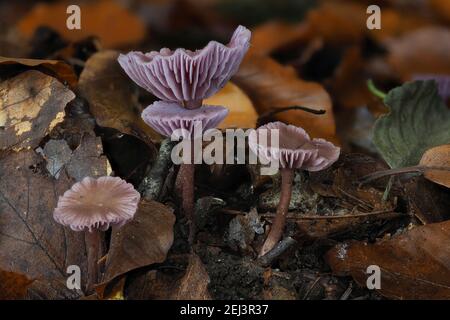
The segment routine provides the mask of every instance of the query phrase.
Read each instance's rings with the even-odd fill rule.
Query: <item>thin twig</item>
[[[289,106],[287,107],[282,107],[274,108],[263,114],[259,116],[258,121],[258,125],[262,124],[264,120],[273,116],[279,113],[285,112],[293,110],[299,110],[310,113],[318,115],[326,114],[326,110],[321,109],[319,110],[306,107],[302,106]]]

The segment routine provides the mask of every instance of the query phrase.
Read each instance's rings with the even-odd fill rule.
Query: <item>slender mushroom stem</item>
[[[102,246],[102,232],[98,230],[94,229],[91,231],[85,231],[85,239],[87,254],[88,277],[87,290],[88,293],[93,293],[95,284],[97,284],[99,279],[99,269],[98,262],[101,256]]]
[[[189,229],[189,235],[188,240],[190,245],[193,245],[196,230],[195,226],[194,203],[194,185],[195,165],[193,162],[188,164],[181,164],[180,172],[181,176],[182,186],[182,208],[183,212],[188,219]]]
[[[281,186],[280,199],[279,204],[277,208],[276,215],[269,233],[261,249],[259,256],[264,256],[268,252],[278,243],[282,236],[284,229],[289,208],[292,190],[292,185],[294,177],[294,169],[285,168],[280,170],[281,172]]]

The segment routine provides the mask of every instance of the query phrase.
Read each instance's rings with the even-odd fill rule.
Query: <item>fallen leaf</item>
[[[230,82],[226,84],[227,85],[210,98],[204,100],[203,104],[212,105],[217,105],[224,106],[229,109],[229,115],[219,124],[218,128],[255,128],[258,116],[250,99],[239,87]]]
[[[393,72],[403,80],[411,80],[415,74],[450,74],[450,61],[448,58],[448,53],[450,50],[450,32],[447,28],[439,27],[427,27],[410,32],[398,38],[385,40],[385,45],[389,53],[386,60],[393,70]]]
[[[167,253],[171,247],[173,242],[173,226],[175,222],[175,217],[171,209],[160,203],[153,201],[141,201],[137,212],[133,220],[120,228],[114,227],[112,231],[110,249],[107,256],[103,281],[105,283],[109,282],[115,278],[132,270],[153,264],[163,262],[166,258]]]
[[[294,44],[298,42],[307,40],[310,35],[310,29],[304,24],[291,24],[281,21],[269,21],[252,29],[252,35],[251,46],[248,55],[268,55],[275,51]]]
[[[407,202],[407,210],[408,214],[415,216],[422,224],[426,224],[445,221],[450,218],[450,213],[448,209],[450,206],[450,190],[442,187],[420,176],[409,179],[403,185],[405,197],[404,197]]]
[[[72,67],[63,61],[59,60],[47,60],[33,59],[15,58],[1,57],[0,55],[0,71],[2,66],[9,66],[14,65],[23,66],[31,68],[39,68],[39,72],[40,71],[47,73],[51,76],[55,77],[63,83],[67,82],[70,87],[73,88],[76,86],[78,79]]]
[[[81,29],[68,29],[66,22],[69,16],[66,11],[71,2],[60,2],[48,4],[44,3],[39,3],[34,6],[31,11],[27,14],[19,21],[18,26],[19,30],[27,37],[31,37],[37,28],[44,25],[50,27],[71,41],[78,41],[89,36],[97,36],[101,41],[105,48],[118,47],[139,42],[145,37],[145,26],[138,17],[115,1],[102,0],[100,1],[78,3],[81,13]]]
[[[450,221],[440,223],[430,224],[415,228],[395,237],[372,244],[361,242],[344,243],[338,245],[326,253],[325,258],[335,274],[342,276],[351,275],[360,286],[366,287],[366,282],[368,277],[367,268],[371,265],[379,266],[381,273],[381,288],[377,291],[388,298],[399,299],[450,299],[450,246],[446,245],[450,240]]]
[[[234,78],[234,82],[249,95],[253,103],[259,114],[265,113],[277,108],[293,106],[301,106],[319,110],[325,110],[327,114],[321,115],[315,115],[301,111],[296,110],[279,113],[276,115],[276,119],[295,125],[303,127],[312,137],[321,137],[333,142],[338,141],[335,132],[335,125],[330,96],[320,84],[311,82],[304,81],[298,78],[294,69],[283,66],[269,57],[261,56],[248,56],[244,61]]]
[[[185,274],[180,281],[177,291],[173,294],[172,299],[179,300],[210,300],[211,297],[208,291],[208,286],[210,281],[208,273],[202,262],[198,256],[194,253],[192,253],[189,258],[189,263]]]
[[[71,232],[54,221],[53,212],[59,196],[71,186],[71,182],[64,173],[57,181],[53,179],[40,169],[44,164],[44,160],[32,150],[14,152],[0,159],[0,171],[2,175],[0,182],[0,210],[1,214],[0,227],[0,269],[9,272],[19,273],[30,279],[39,279],[44,280],[39,287],[40,297],[67,298],[77,298],[80,292],[67,289],[66,282],[67,277],[66,268],[70,265],[76,265],[80,267],[83,275],[86,271],[86,258],[84,237],[83,233]],[[37,289],[39,284],[33,283],[33,287]]]
[[[446,144],[432,148],[426,151],[423,155],[420,161],[420,166],[431,167],[441,167],[446,168],[446,170],[442,170],[426,169],[424,175],[427,179],[444,186],[450,189],[450,144]]]
[[[28,288],[33,281],[22,274],[11,272],[4,271],[0,270],[0,300],[5,300],[24,299],[26,296]]]
[[[439,16],[448,22],[450,22],[450,4],[448,1],[444,0],[429,0],[428,3],[432,10]]]
[[[375,123],[374,128],[374,143],[386,162],[390,165],[391,168],[396,168],[417,165],[425,151],[432,147],[448,143],[450,142],[450,111],[444,103],[438,93],[436,85],[434,81],[430,80],[428,81],[419,81],[407,83],[400,87],[394,89],[389,92],[384,101],[391,111],[388,114],[380,116]]]
[[[111,168],[109,163],[107,157],[103,155],[103,150],[101,138],[91,135],[84,135],[77,149],[75,149],[69,162],[67,163],[66,168],[68,174],[77,181],[81,181],[85,177],[99,177],[109,175],[111,172]]]
[[[64,167],[70,160],[72,155],[72,151],[65,140],[51,140],[46,143],[42,151],[43,156],[47,162],[46,168],[49,173],[58,180],[61,171]]]
[[[79,80],[79,90],[81,95],[88,100],[91,112],[99,126],[113,128],[121,132],[133,135],[148,143],[152,141],[160,141],[161,137],[142,120],[141,115],[142,109],[137,100],[136,87],[123,71],[117,61],[119,53],[111,50],[101,51],[93,55],[88,59]]]
[[[54,78],[37,71],[32,70],[23,73],[13,78],[0,83],[0,150],[12,149],[16,151],[26,148],[33,148],[37,147],[41,140],[46,135],[59,123],[63,121],[65,115],[64,110],[67,103],[75,97],[74,93],[65,87],[58,81]]]

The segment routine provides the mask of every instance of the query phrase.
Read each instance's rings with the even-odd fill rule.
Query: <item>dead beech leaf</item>
[[[450,2],[445,0],[429,0],[428,2],[432,10],[439,16],[448,22],[450,22]]]
[[[229,109],[229,114],[220,124],[218,128],[255,128],[258,116],[250,99],[241,89],[232,83],[230,81],[227,85],[214,95],[208,99],[204,100],[204,104],[211,105],[219,105],[224,106]]]
[[[37,146],[45,135],[46,135],[59,123],[63,121],[65,115],[64,110],[67,103],[75,98],[75,94],[64,86],[54,78],[37,71],[31,70],[18,75],[11,79],[6,80],[0,83],[0,150],[12,149],[16,151],[25,148],[33,148]]]
[[[302,106],[318,110],[322,109],[327,112],[322,115],[316,115],[296,110],[279,113],[275,116],[278,120],[298,126],[302,127],[313,137],[320,137],[333,142],[337,142],[337,138],[335,134],[335,124],[330,96],[320,84],[311,82],[304,81],[298,78],[294,69],[283,66],[271,58],[263,56],[248,56],[244,61],[234,78],[234,82],[249,95],[257,110],[261,114],[280,108],[292,106]]]
[[[30,279],[41,279],[40,283],[33,282],[31,285],[41,298],[79,298],[79,291],[68,289],[66,285],[67,276],[66,269],[68,265],[78,265],[84,275],[86,271],[86,257],[84,235],[67,229],[55,222],[53,218],[53,212],[59,196],[69,188],[72,183],[65,174],[61,174],[58,180],[53,179],[45,172],[40,172],[44,166],[44,160],[31,149],[18,152],[13,152],[0,159],[0,172],[2,173],[0,181],[0,269],[9,272],[19,273]]]
[[[381,270],[381,288],[377,291],[388,298],[401,299],[450,299],[450,248],[448,244],[450,240],[450,221],[417,227],[402,234],[387,240],[382,240],[374,244],[369,244],[362,242],[343,243],[335,247],[326,253],[325,258],[335,274],[342,276],[351,275],[358,284],[365,287],[368,274],[366,273],[368,265],[378,265]]]
[[[413,31],[401,37],[393,39],[389,39],[384,42],[389,52],[387,59],[388,63],[396,74],[403,80],[411,80],[415,74],[450,74],[450,59],[448,59],[448,53],[450,50],[450,30],[442,27],[428,27]]]
[[[62,82],[62,83],[67,82],[70,87],[73,88],[76,86],[78,80],[76,75],[72,67],[63,61],[59,60],[48,60],[32,59],[0,57],[0,66],[19,65],[28,67],[33,68],[40,68],[40,71],[47,72],[52,76],[56,78]]]
[[[426,169],[424,175],[427,179],[444,186],[450,189],[450,144],[446,144],[432,148],[426,151],[422,157],[420,161],[420,166],[431,167],[442,167],[447,168],[447,171],[441,170]]]
[[[81,95],[88,100],[91,112],[99,126],[113,128],[121,132],[133,135],[148,143],[152,141],[160,141],[161,137],[142,120],[141,115],[141,107],[137,100],[136,87],[123,71],[117,61],[118,51],[107,50],[101,51],[91,56],[87,61],[79,80],[79,90]]]
[[[297,42],[307,40],[310,35],[310,30],[306,24],[291,24],[280,21],[270,21],[258,26],[252,30],[252,43],[248,55],[268,55],[276,50],[284,48]]]
[[[114,227],[112,232],[110,249],[107,256],[103,283],[109,282],[115,278],[132,270],[153,264],[163,262],[173,242],[173,226],[175,222],[175,216],[170,208],[162,204],[155,201],[141,201],[137,212],[134,219],[121,228]]]
[[[27,37],[31,37],[35,31],[40,26],[48,26],[55,30],[65,38],[71,41],[78,41],[89,36],[97,36],[101,41],[105,48],[109,48],[118,47],[139,42],[145,37],[145,27],[139,18],[123,7],[115,1],[103,0],[97,1],[76,3],[80,6],[82,29],[67,29],[66,21],[68,17],[66,11],[71,2],[60,2],[48,4],[40,3],[34,6],[32,10],[19,21],[18,26],[19,30]]]
[[[189,256],[189,263],[185,274],[180,281],[178,289],[173,295],[172,299],[179,300],[210,300],[211,297],[208,291],[208,287],[210,280],[209,276],[205,267],[199,257],[194,253]]]
[[[22,274],[0,270],[0,300],[5,300],[24,299],[26,296],[28,287],[33,281]]]

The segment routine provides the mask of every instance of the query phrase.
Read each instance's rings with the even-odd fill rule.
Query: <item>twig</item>
[[[285,112],[293,110],[299,110],[318,115],[326,114],[326,110],[321,109],[319,110],[301,106],[289,106],[287,107],[283,107],[275,108],[259,116],[257,123],[258,123],[258,126],[262,124],[264,120],[273,116],[279,113]]]
[[[422,174],[428,170],[450,171],[450,167],[432,166],[409,166],[411,167],[397,168],[387,170],[379,171],[369,174],[360,178],[359,183],[360,186],[367,183],[384,177],[403,174],[414,173],[418,173]]]
[[[294,239],[290,237],[286,237],[277,243],[275,247],[268,252],[263,256],[262,256],[257,260],[260,265],[264,267],[266,267],[272,264],[275,259],[276,259],[284,253],[292,246],[298,242]]]

